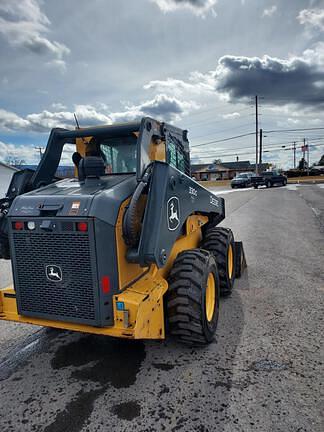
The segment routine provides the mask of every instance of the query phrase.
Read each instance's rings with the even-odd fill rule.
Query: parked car
[[[285,186],[287,183],[287,177],[281,174],[276,171],[267,171],[262,173],[260,174],[262,175],[256,176],[251,178],[252,186],[253,184],[254,188],[258,188],[258,186],[265,186],[268,188],[274,186],[275,184]]]
[[[241,173],[236,176],[236,177],[232,179],[231,183],[231,187],[234,188],[245,187],[243,188],[248,187],[252,186],[252,184],[251,179],[254,174],[252,173]]]

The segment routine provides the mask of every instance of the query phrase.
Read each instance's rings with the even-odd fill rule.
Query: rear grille
[[[96,285],[92,271],[89,234],[69,233],[39,233],[13,232],[13,245],[15,252],[15,283],[20,314],[83,323],[96,321]],[[61,271],[62,280],[57,282],[48,279],[48,272],[46,275],[46,265],[49,269],[54,265],[54,271]]]

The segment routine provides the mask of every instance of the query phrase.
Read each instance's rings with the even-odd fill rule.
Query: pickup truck
[[[273,186],[276,184],[284,186],[287,184],[287,177],[275,171],[266,171],[268,172],[264,172],[257,176],[251,178],[251,182],[254,188],[258,189],[258,186],[262,186],[264,185],[268,188]]]

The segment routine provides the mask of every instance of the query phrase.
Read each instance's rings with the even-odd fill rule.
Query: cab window
[[[186,165],[185,154],[183,146],[180,140],[170,134],[168,134],[167,139],[167,163],[183,172],[186,172]]]
[[[104,139],[100,143],[100,152],[105,164],[106,168],[105,170],[107,174],[130,173],[136,173],[136,161],[137,139],[135,135],[130,135],[128,136]]]

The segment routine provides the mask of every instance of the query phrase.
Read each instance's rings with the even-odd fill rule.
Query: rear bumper
[[[112,327],[104,327],[100,328],[87,325],[59,321],[49,320],[38,318],[24,316],[18,314],[16,298],[13,288],[8,288],[0,290],[0,320],[12,321],[20,323],[29,324],[46,327],[58,328],[67,330],[111,336],[129,338],[135,338],[133,329],[129,329]]]
[[[243,187],[247,185],[249,183],[245,182],[231,182],[231,186],[239,187]]]
[[[153,279],[153,274],[147,274],[144,278],[128,289],[119,294],[114,296],[114,326],[104,327],[96,327],[91,325],[52,320],[21,315],[18,312],[16,294],[12,286],[0,290],[0,320],[11,321],[27,324],[31,324],[39,326],[56,328],[86,333],[97,334],[115,337],[133,339],[164,339],[165,335],[164,323],[163,296],[169,286],[163,278]],[[124,305],[124,310],[117,310],[116,303],[121,301]]]

